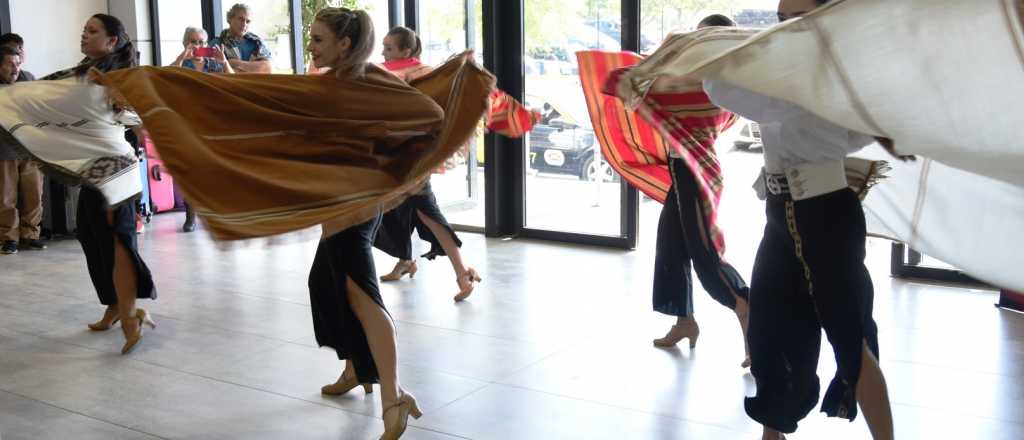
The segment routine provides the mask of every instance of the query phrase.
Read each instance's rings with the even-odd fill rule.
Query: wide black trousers
[[[745,401],[746,411],[754,420],[784,433],[795,432],[798,422],[814,408],[819,396],[819,380],[816,373],[823,328],[833,348],[838,369],[826,392],[821,409],[830,416],[854,419],[858,413],[854,392],[859,375],[864,344],[878,356],[877,328],[872,318],[873,287],[869,273],[864,265],[866,233],[864,215],[859,199],[851,190],[844,189],[810,199],[794,201],[787,195],[771,195],[767,202],[767,224],[756,258],[752,281],[748,340],[752,362],[752,372],[757,384],[757,395]]]
[[[737,296],[745,299],[749,298],[749,290],[741,275],[729,264],[721,260],[710,235],[704,207],[699,196],[696,180],[682,159],[671,159],[670,168],[673,183],[660,216],[657,235],[653,295],[653,309],[658,312],[679,317],[691,316],[693,312],[691,266],[705,289],[716,301],[731,309],[735,309]]]

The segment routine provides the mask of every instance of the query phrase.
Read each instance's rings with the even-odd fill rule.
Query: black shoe
[[[195,215],[193,211],[189,208],[187,208],[186,215],[186,219],[182,227],[183,232],[193,232],[195,229]]]
[[[16,254],[18,251],[18,243],[15,241],[4,241],[0,249],[0,254],[8,255],[12,254]]]
[[[21,246],[29,250],[42,250],[47,249],[47,245],[42,241],[38,239],[32,239],[28,240],[24,240],[21,242]]]

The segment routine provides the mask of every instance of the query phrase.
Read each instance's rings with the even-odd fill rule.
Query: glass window
[[[622,236],[621,221],[621,184],[617,175],[603,159],[590,120],[579,77],[575,52],[590,49],[621,50],[620,2],[585,0],[526,0],[524,11],[525,47],[524,61],[526,105],[543,113],[543,119],[526,138],[526,158],[527,164],[525,214],[526,227],[533,229],[554,230],[615,237]]]
[[[419,33],[423,46],[423,52],[420,59],[425,63],[435,65],[442,63],[451,55],[461,52],[467,48],[465,2],[456,0],[421,2],[421,20]]]
[[[291,29],[289,5],[289,0],[245,0],[245,4],[249,5],[251,9],[250,19],[251,23],[248,31],[260,37],[272,54],[272,69],[274,73],[295,73],[292,64],[292,49],[290,37]],[[235,2],[223,2],[225,16]],[[224,30],[229,27],[224,16]]]
[[[477,134],[470,142],[448,160],[431,178],[431,184],[439,205],[451,224],[483,227],[485,223],[484,184],[484,150],[483,125],[481,121]],[[421,59],[423,63],[434,65],[441,64],[451,56],[467,49],[467,22],[465,1],[450,0],[442,1],[421,2],[420,38],[424,47]],[[473,1],[475,10],[474,16],[476,32],[472,46],[476,51],[477,60],[482,63],[482,48],[481,0]]]
[[[184,50],[183,36],[186,28],[191,27],[202,29],[203,22],[201,0],[177,0],[171,1],[165,0],[158,2],[158,13],[160,40],[159,44],[162,66],[171,65]]]
[[[659,46],[664,37],[674,32],[693,31],[700,20],[708,15],[717,13],[731,17],[739,26],[749,28],[765,28],[777,23],[776,11],[779,0],[728,0],[697,2],[683,2],[676,0],[643,0],[641,4],[641,52],[650,53]]]

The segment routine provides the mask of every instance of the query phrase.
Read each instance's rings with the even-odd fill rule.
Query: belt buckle
[[[788,188],[784,187],[778,176],[770,174],[766,174],[765,177],[766,186],[769,192],[774,195],[781,195],[785,193]]]

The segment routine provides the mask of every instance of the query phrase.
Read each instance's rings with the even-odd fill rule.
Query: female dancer
[[[410,197],[399,207],[384,215],[380,231],[375,242],[376,247],[399,259],[391,273],[379,277],[383,281],[397,281],[407,274],[412,278],[418,269],[412,254],[412,233],[415,228],[422,240],[430,242],[432,249],[421,257],[432,260],[438,256],[447,255],[454,269],[459,292],[454,296],[454,301],[463,301],[471,295],[477,282],[482,280],[476,270],[465,266],[460,252],[461,242],[445,218],[428,181],[421,191]],[[418,58],[422,48],[420,40],[413,30],[403,27],[395,27],[389,31],[383,42],[384,67],[407,82],[417,79],[431,72],[432,68],[421,63]]]
[[[330,236],[319,243],[309,278],[309,285],[317,343],[336,349],[340,359],[348,359],[344,370],[337,382],[322,389],[325,394],[343,394],[361,383],[368,394],[371,390],[370,382],[381,381],[386,432],[382,438],[397,438],[404,432],[408,415],[418,418],[421,414],[414,397],[401,389],[398,382],[396,333],[392,320],[385,308],[375,278],[376,274],[372,254],[372,246],[380,221],[379,213],[369,221]],[[308,48],[315,66],[332,68],[326,75],[362,75],[366,61],[372,51],[374,36],[372,22],[365,12],[329,7],[318,13],[313,24]]]
[[[156,292],[151,273],[138,252],[135,228],[135,212],[129,200],[114,205],[93,185],[83,185],[80,193],[77,218],[77,236],[85,253],[89,273],[101,303],[107,307],[103,317],[95,323],[88,325],[89,329],[96,331],[109,330],[119,319],[126,340],[121,353],[127,353],[141,340],[143,323],[155,328],[155,324],[145,310],[135,306],[136,298],[156,299]],[[96,14],[86,22],[81,37],[81,51],[86,57],[78,66],[49,75],[43,80],[56,80],[72,78],[82,80],[91,69],[105,72],[137,66],[136,49],[120,20],[110,15]]]
[[[635,113],[626,110],[620,100],[599,96],[603,93],[613,94],[628,67],[642,59],[633,53],[578,52],[581,78],[595,127],[600,127],[598,139],[609,162],[627,181],[664,204],[658,226],[653,293],[654,311],[678,317],[666,336],[653,340],[654,346],[671,347],[688,337],[691,349],[695,346],[700,331],[693,313],[691,266],[706,290],[715,300],[734,311],[745,338],[748,310],[749,290],[740,274],[722,258],[725,243],[715,222],[718,199],[722,189],[721,170],[714,147],[715,139],[736,120],[734,115],[711,104],[699,81],[656,82],[650,93],[645,96],[646,112]],[[697,27],[736,25],[727,17],[716,14],[702,20]],[[750,362],[748,354],[741,365],[746,368]]]
[[[393,208],[418,189],[433,169],[468,140],[485,110],[486,98],[493,87],[494,77],[473,63],[468,53],[455,57],[413,87],[381,68],[366,63],[374,43],[373,25],[366,12],[327,7],[316,15],[308,48],[317,67],[330,67],[328,74],[316,76],[268,75],[206,75],[189,70],[147,67],[97,76],[98,82],[109,87],[112,98],[133,105],[144,119],[162,159],[217,241],[270,236],[322,224],[323,234],[309,278],[314,328],[319,345],[333,348],[348,364],[337,381],[323,390],[337,395],[361,384],[381,383],[385,439],[398,438],[405,430],[408,417],[420,415],[414,397],[404,392],[398,381],[396,332],[378,291],[370,250],[381,212]],[[231,120],[212,120],[205,116],[226,105],[236,109]],[[211,99],[191,100],[197,92]]]

